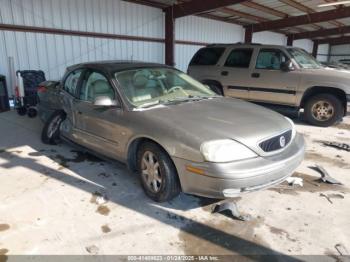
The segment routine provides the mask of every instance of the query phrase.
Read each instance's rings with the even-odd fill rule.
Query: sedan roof
[[[168,66],[163,64],[155,63],[151,63],[138,61],[116,60],[114,61],[102,61],[90,62],[78,64],[68,67],[69,71],[80,68],[91,68],[99,70],[102,70],[107,72],[112,73],[119,71],[123,71],[126,70],[143,68],[158,67],[165,67],[172,68]]]

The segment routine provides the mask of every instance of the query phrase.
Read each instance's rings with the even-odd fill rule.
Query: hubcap
[[[329,102],[325,101],[319,101],[313,105],[312,109],[312,113],[313,117],[319,121],[326,121],[333,117],[334,113],[334,108]]]
[[[158,160],[155,155],[151,152],[150,151],[146,151],[143,156],[142,159],[141,167],[142,173],[142,178],[147,186],[151,191],[155,193],[159,192],[160,189],[162,184],[162,178],[160,172],[160,168]]]
[[[48,134],[47,134],[50,139],[58,129],[62,121],[61,116],[57,115],[59,116],[57,116],[53,119],[49,125],[48,130]]]

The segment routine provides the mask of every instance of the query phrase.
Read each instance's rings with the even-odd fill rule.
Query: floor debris
[[[321,198],[322,197],[325,197],[327,199],[329,203],[333,204],[333,203],[329,196],[323,193],[320,193]]]
[[[317,165],[313,166],[315,167],[309,167],[312,169],[320,173],[321,175],[321,180],[325,183],[333,184],[342,185],[342,183],[330,176],[328,172],[321,166]]]
[[[338,243],[338,244],[335,245],[335,249],[337,250],[341,257],[342,256],[348,256],[349,254],[348,250],[347,250],[343,244]]]
[[[350,145],[345,143],[332,142],[324,141],[318,141],[325,146],[327,146],[335,148],[339,150],[343,150],[349,152],[350,152]]]
[[[215,205],[213,209],[212,208],[212,213],[219,213],[226,214],[235,219],[237,219],[243,221],[249,221],[252,219],[250,215],[241,215],[235,202],[231,201],[229,202],[225,202]]]
[[[288,184],[292,186],[297,185],[301,187],[303,187],[303,179],[298,177],[289,177],[285,180],[289,183]]]
[[[93,245],[86,247],[86,251],[91,254],[96,255],[98,254],[99,250],[99,248],[97,246]]]
[[[330,199],[343,199],[345,198],[344,195],[340,194],[333,193],[331,194],[327,194],[321,193],[320,195],[321,197],[325,197],[332,205],[333,203],[334,202]]]

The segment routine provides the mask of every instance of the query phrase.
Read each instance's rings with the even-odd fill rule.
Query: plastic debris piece
[[[330,176],[328,172],[321,166],[317,165],[314,166],[316,167],[310,167],[321,174],[321,180],[325,183],[333,184],[342,185],[342,183]]]
[[[335,245],[335,249],[337,250],[340,255],[341,256],[345,256],[349,255],[349,253],[345,246],[342,244],[339,243]]]
[[[249,215],[241,215],[236,204],[232,201],[228,202],[225,202],[215,205],[212,211],[212,213],[223,213],[224,211],[228,211],[230,212],[230,216],[232,216],[232,218],[237,219],[243,221],[249,221],[251,220],[251,216]]]
[[[328,201],[328,203],[329,201],[332,205],[333,203],[329,196],[323,193],[320,194],[321,197],[325,197]]]
[[[99,250],[99,248],[97,246],[93,245],[86,247],[86,251],[91,254],[96,255],[98,254]]]
[[[289,183],[288,184],[292,186],[297,185],[301,187],[303,187],[303,179],[298,177],[289,177],[285,180]]]
[[[350,145],[348,144],[335,142],[321,141],[322,144],[326,146],[332,147],[337,149],[342,150],[349,152],[350,152]]]

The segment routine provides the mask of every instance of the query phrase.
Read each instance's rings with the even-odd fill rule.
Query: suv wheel
[[[208,84],[207,84],[212,91],[219,95],[223,95],[222,96],[224,95],[223,90],[223,88],[218,84],[214,83],[210,83]]]
[[[336,96],[329,94],[320,94],[312,97],[306,102],[305,109],[305,115],[306,121],[313,125],[323,127],[327,127],[332,125],[336,123],[341,120],[342,116],[343,116],[344,110],[342,103]]]
[[[143,144],[138,152],[137,159],[138,172],[139,172],[143,188],[147,196],[148,196],[153,200],[157,202],[163,202],[168,201],[175,197],[180,193],[181,189],[176,169],[172,161],[166,152],[161,148],[157,145],[153,143],[148,142]]]
[[[59,142],[60,136],[60,127],[65,118],[65,114],[61,111],[56,111],[48,120],[45,124],[42,131],[41,138],[43,143],[48,144],[55,145]]]

